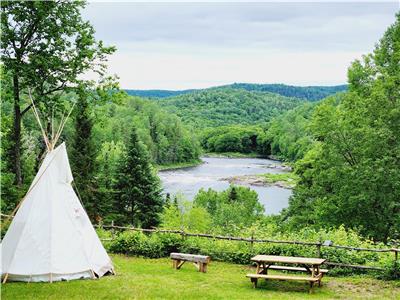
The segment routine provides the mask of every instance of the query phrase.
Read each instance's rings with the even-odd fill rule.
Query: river
[[[280,165],[280,162],[267,159],[249,158],[215,158],[203,157],[203,164],[193,167],[173,170],[161,171],[159,173],[165,193],[170,193],[172,196],[179,192],[183,194],[187,199],[192,200],[200,188],[206,189],[210,188],[220,191],[227,189],[229,186],[229,182],[221,179],[233,176],[242,175],[251,175],[267,173],[282,173],[282,170],[275,168],[271,168],[271,165]],[[288,207],[288,200],[291,194],[291,190],[279,187],[248,186],[258,193],[259,200],[264,206],[266,215],[278,214],[284,208]]]

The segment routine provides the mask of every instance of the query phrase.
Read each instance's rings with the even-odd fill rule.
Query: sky
[[[83,12],[83,18],[89,20],[96,30],[96,38],[104,41],[106,45],[114,45],[118,49],[109,59],[109,73],[119,75],[121,87],[128,89],[165,89],[176,90],[196,88],[204,88],[237,82],[260,83],[282,83],[294,85],[332,85],[346,83],[347,69],[351,62],[372,51],[375,45],[395,19],[395,13],[400,10],[399,1],[387,2],[294,2],[290,3],[276,2],[264,2],[242,3],[237,2],[169,3],[143,3],[124,1],[126,2],[90,2]]]

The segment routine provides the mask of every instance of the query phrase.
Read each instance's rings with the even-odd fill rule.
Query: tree
[[[93,142],[92,131],[93,123],[90,105],[89,94],[83,87],[78,90],[78,98],[75,110],[75,131],[73,139],[71,155],[71,164],[78,193],[88,214],[92,221],[99,221],[101,215],[104,215],[104,208],[101,202],[98,191],[99,187],[96,179],[96,175],[98,168],[96,158],[97,154],[96,147]]]
[[[21,169],[21,128],[22,118],[31,107],[31,103],[24,103],[22,95],[30,88],[38,102],[42,103],[42,113],[48,111],[60,100],[58,93],[79,83],[78,75],[90,70],[103,74],[105,67],[106,56],[114,51],[114,47],[105,47],[101,41],[96,41],[94,37],[94,29],[89,23],[81,18],[80,10],[85,6],[85,1],[74,1],[60,0],[58,1],[4,1],[1,6],[1,59],[7,72],[11,73],[13,84],[14,115],[12,136],[13,142],[13,162],[16,184],[22,185],[24,179]],[[49,119],[47,126],[51,123]]]
[[[144,228],[148,228],[158,225],[159,221],[159,214],[162,210],[163,203],[163,199],[161,194],[160,181],[152,168],[149,155],[145,146],[139,139],[137,134],[136,127],[133,127],[128,145],[126,153],[120,160],[117,175],[116,183],[114,188],[116,196],[115,200],[115,211],[121,214],[120,222],[129,223],[135,226],[140,226]]]
[[[372,54],[364,56],[362,61],[355,61],[348,70],[349,92],[345,94],[338,105],[329,100],[317,107],[312,119],[311,127],[312,133],[317,142],[314,146],[298,164],[297,169],[301,179],[295,191],[286,216],[294,226],[315,224],[317,226],[339,226],[343,224],[347,227],[359,230],[363,235],[385,243],[391,238],[400,238],[400,96],[400,14],[397,14],[396,21],[385,33]]]
[[[257,193],[249,188],[240,186],[231,186],[226,191],[219,192],[209,189],[207,191],[200,189],[194,200],[194,205],[204,208],[212,217],[213,225],[216,227],[223,228],[224,232],[234,233],[237,228],[249,226],[262,217],[264,213],[264,206],[259,202]]]

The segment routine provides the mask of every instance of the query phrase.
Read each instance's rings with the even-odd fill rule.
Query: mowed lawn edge
[[[1,286],[2,299],[125,299],[277,299],[281,300],[288,299],[400,299],[400,281],[381,281],[370,276],[324,277],[322,288],[315,287],[313,295],[308,293],[309,288],[308,283],[298,282],[272,281],[260,281],[258,289],[253,289],[249,279],[245,277],[246,273],[255,273],[254,267],[211,261],[207,273],[201,273],[190,263],[185,263],[180,270],[173,270],[171,259],[152,259],[114,255],[112,257],[116,269],[117,275],[104,277],[98,280],[78,280],[67,282],[41,283],[6,283]]]

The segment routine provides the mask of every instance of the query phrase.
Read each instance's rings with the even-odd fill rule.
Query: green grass
[[[157,170],[157,171],[170,170],[185,168],[192,167],[202,164],[202,161],[200,160],[196,160],[192,161],[179,163],[175,163],[162,165],[157,165],[155,166]]]
[[[41,283],[8,283],[2,286],[2,299],[115,299],[269,299],[400,299],[400,282],[393,281],[389,282],[381,281],[368,277],[355,276],[351,277],[324,277],[323,281],[324,285],[320,288],[316,287],[314,294],[308,294],[308,284],[299,282],[282,282],[278,281],[260,282],[258,289],[253,289],[249,280],[244,275],[255,270],[247,266],[237,265],[219,262],[211,262],[207,273],[199,273],[192,264],[187,263],[178,271],[173,269],[169,259],[150,259],[112,255],[117,275],[104,277],[98,280],[77,280],[69,282]]]
[[[224,152],[218,153],[214,152],[210,152],[204,154],[205,157],[220,158],[264,158],[263,156],[259,154],[254,152],[252,153],[248,153],[230,152]]]
[[[259,175],[265,182],[270,184],[279,182],[286,186],[293,187],[295,186],[299,179],[299,178],[295,173],[291,172],[286,172],[288,173],[277,173],[279,174],[268,173]]]

